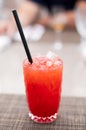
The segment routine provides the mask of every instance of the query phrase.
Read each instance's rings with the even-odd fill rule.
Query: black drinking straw
[[[15,19],[17,26],[18,29],[21,37],[24,48],[27,56],[30,63],[32,64],[33,62],[29,49],[25,38],[21,24],[16,10],[12,10],[13,15]]]

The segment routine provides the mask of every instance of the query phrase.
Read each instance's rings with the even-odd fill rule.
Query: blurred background
[[[61,18],[55,19],[53,22],[52,28],[49,28],[37,23],[34,25],[28,26],[24,28],[24,32],[28,42],[32,56],[41,54],[45,56],[48,52],[52,52],[56,54],[63,59],[64,64],[63,75],[62,92],[62,96],[86,97],[86,9],[83,10],[82,5],[80,9],[78,8],[74,9],[75,15],[75,26],[73,27],[65,27],[64,24],[66,21],[64,16],[61,16]],[[0,35],[0,93],[19,94],[23,94],[25,93],[23,76],[23,71],[22,67],[23,65],[23,61],[26,57],[25,51],[24,51],[19,34],[16,32],[13,37],[12,39],[8,37],[5,35]],[[23,0],[17,0],[13,1],[9,0],[0,0],[0,20],[4,19],[8,19],[8,16],[11,15],[11,11],[13,8],[17,8],[18,6],[22,1]],[[58,12],[66,12],[61,7]],[[53,12],[55,16],[55,14],[58,10],[54,8]],[[47,14],[46,10],[43,9],[43,15]]]

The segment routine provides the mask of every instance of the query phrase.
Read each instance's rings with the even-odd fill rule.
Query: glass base
[[[56,113],[53,115],[49,117],[40,117],[36,116],[31,113],[29,113],[29,116],[31,119],[32,120],[35,122],[40,123],[50,123],[56,120],[58,115],[58,113]]]

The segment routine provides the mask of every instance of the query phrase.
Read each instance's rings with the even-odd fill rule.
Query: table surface
[[[77,98],[71,97],[73,98],[62,97],[60,106],[58,118],[55,122],[48,124],[39,124],[35,123],[31,120],[29,119],[28,114],[28,110],[25,95],[14,95],[0,94],[0,130],[86,130],[86,98]]]

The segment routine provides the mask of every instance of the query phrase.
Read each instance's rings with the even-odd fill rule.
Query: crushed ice
[[[46,54],[47,58],[53,59],[57,57],[57,55],[51,51],[50,51]]]
[[[46,64],[46,65],[50,67],[50,65],[51,67],[53,63],[51,61],[47,61]]]
[[[54,65],[60,65],[62,63],[60,61],[56,61],[55,60]]]

